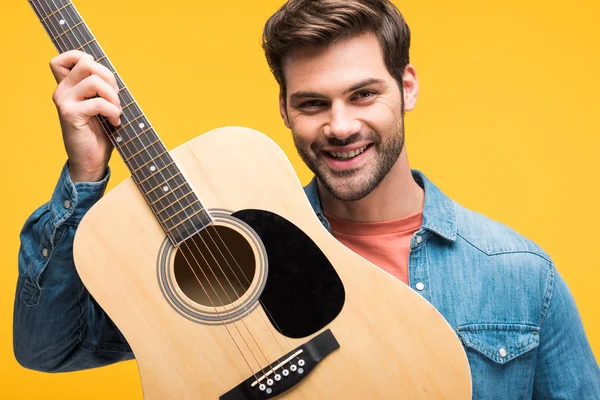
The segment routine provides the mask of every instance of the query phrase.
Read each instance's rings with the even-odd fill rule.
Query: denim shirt
[[[419,171],[413,171],[414,180],[425,190],[422,228],[412,236],[408,271],[410,287],[435,306],[447,320],[464,346],[471,368],[474,399],[600,399],[600,371],[585,334],[581,320],[572,296],[549,256],[534,243],[503,225],[462,207],[445,195]],[[25,367],[48,372],[68,371],[102,366],[135,357],[125,339],[110,319],[87,292],[76,272],[73,261],[72,246],[76,228],[82,217],[104,192],[110,172],[98,183],[72,183],[65,165],[52,199],[33,213],[22,230],[14,320],[14,349],[17,360]],[[316,179],[304,188],[308,199],[320,221],[330,229],[321,208]]]

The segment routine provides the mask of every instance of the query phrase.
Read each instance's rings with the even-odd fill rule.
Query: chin
[[[372,192],[373,188],[370,182],[363,180],[357,181],[348,177],[337,177],[333,178],[327,175],[326,179],[318,178],[320,180],[331,195],[338,200],[345,201],[356,201],[362,199]]]

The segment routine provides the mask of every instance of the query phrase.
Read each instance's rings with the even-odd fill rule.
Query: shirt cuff
[[[101,199],[105,191],[110,175],[110,168],[108,167],[102,180],[95,182],[81,182],[73,183],[70,176],[67,162],[64,166],[50,202],[50,207],[54,220],[55,228],[68,220],[77,225],[83,217],[96,202]]]

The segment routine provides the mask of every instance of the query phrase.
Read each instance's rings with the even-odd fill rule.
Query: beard
[[[334,198],[344,201],[354,201],[362,199],[372,192],[383,180],[399,158],[404,146],[404,115],[403,112],[383,138],[373,131],[354,133],[343,140],[332,137],[313,142],[310,146],[310,150],[302,148],[293,129],[292,131],[297,151],[305,163]],[[363,141],[372,143],[370,150],[375,154],[369,155],[375,159],[356,169],[340,171],[332,171],[321,158],[325,156],[320,150],[328,146],[346,146]]]

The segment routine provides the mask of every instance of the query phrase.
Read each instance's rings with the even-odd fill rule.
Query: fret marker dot
[[[63,19],[61,19],[59,22],[60,25],[63,25],[67,22]]]
[[[140,123],[139,126],[139,128],[143,129],[145,126],[145,124],[144,123]]]
[[[168,186],[164,186],[163,189],[165,192],[169,191],[169,187]]]
[[[122,143],[122,137],[118,136],[116,137],[116,141],[120,143],[121,141]]]
[[[153,173],[156,169],[156,167],[155,166],[151,166],[150,169]]]

